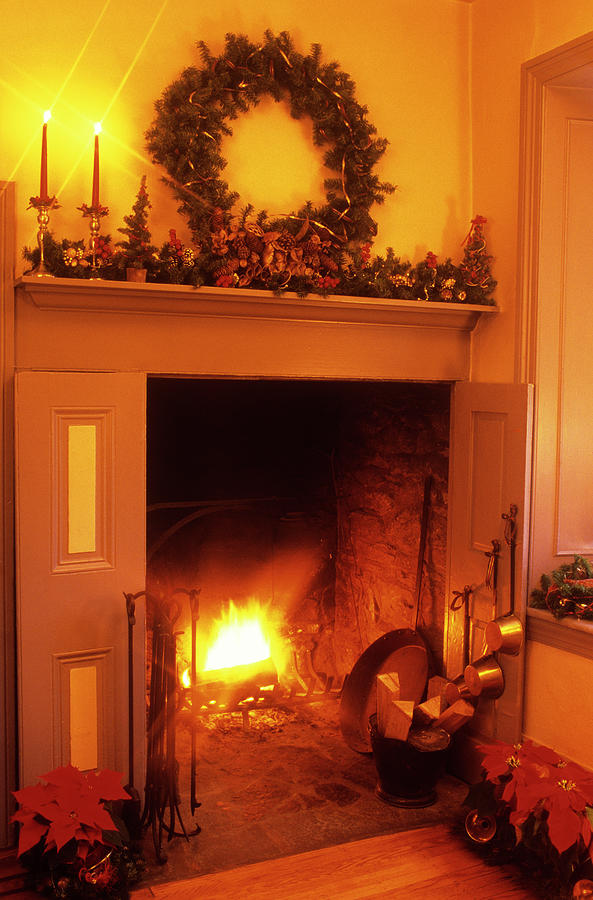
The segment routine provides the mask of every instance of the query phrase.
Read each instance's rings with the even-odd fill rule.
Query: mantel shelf
[[[473,334],[479,321],[493,320],[497,307],[417,301],[316,295],[302,299],[292,292],[276,297],[269,291],[118,282],[24,276],[16,284],[17,364],[25,368],[125,371],[217,377],[342,378],[453,382],[470,378]]]
[[[491,316],[499,311],[495,306],[443,303],[425,301],[313,295],[303,298],[288,292],[280,296],[261,290],[202,287],[196,289],[188,286],[153,284],[138,284],[127,282],[24,276],[17,281],[17,287],[25,290],[39,309],[127,313],[145,315],[173,315],[266,319],[344,323],[362,323],[398,326],[443,328],[461,332],[472,332],[482,315]]]

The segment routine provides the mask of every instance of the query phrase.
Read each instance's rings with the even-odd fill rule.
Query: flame
[[[245,608],[239,608],[231,600],[228,608],[215,626],[214,638],[208,650],[203,671],[209,671],[254,663],[269,659],[272,655],[272,626],[265,607],[256,600],[252,599]]]
[[[275,668],[277,674],[281,676],[287,665],[290,652],[268,605],[255,598],[250,598],[245,606],[238,606],[231,600],[219,619],[212,626],[208,646],[204,653],[205,662],[198,666],[200,673],[215,673],[206,680],[218,678],[233,681],[233,668],[252,666],[254,674],[264,671],[270,673]],[[189,689],[191,685],[191,672],[187,662],[187,647],[183,648],[179,675],[182,686]],[[274,690],[275,684],[266,685],[261,690]]]

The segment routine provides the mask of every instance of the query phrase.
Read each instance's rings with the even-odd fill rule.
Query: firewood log
[[[444,729],[450,734],[454,733],[471,719],[475,711],[474,706],[463,699],[457,701],[445,709],[443,713],[435,720],[432,727],[436,728],[439,727]]]
[[[399,701],[399,679],[396,673],[384,673],[377,676],[377,729],[381,736],[405,741],[412,723],[414,707],[414,701]]]
[[[423,726],[431,725],[442,713],[446,705],[443,697],[436,695],[427,700],[423,703],[418,705],[414,710],[414,723]]]
[[[428,680],[427,695],[427,699],[431,699],[436,696],[443,698],[444,697],[446,688],[449,680],[441,676],[433,676]]]

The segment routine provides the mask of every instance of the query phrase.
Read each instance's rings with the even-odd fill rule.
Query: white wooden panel
[[[546,90],[542,158],[541,215],[539,262],[536,359],[537,404],[533,493],[533,529],[531,563],[529,580],[532,587],[538,583],[541,575],[569,561],[575,553],[593,556],[593,473],[591,448],[593,444],[593,421],[587,410],[590,378],[587,348],[593,334],[593,306],[590,299],[591,228],[590,221],[593,204],[593,179],[590,172],[593,155],[593,90],[549,86]]]
[[[51,408],[52,471],[52,572],[59,573],[113,568],[115,556],[114,509],[114,473],[115,469],[113,427],[114,409],[75,409]],[[94,448],[94,459],[85,461],[94,467],[92,472],[72,470],[73,463],[81,464],[80,446],[77,461],[72,457],[73,436],[87,433],[90,428],[94,437],[92,447],[87,446],[87,452]],[[93,546],[85,546],[80,541],[92,541]],[[80,496],[83,489],[87,496]]]
[[[524,619],[531,450],[532,389],[530,385],[518,385],[465,383],[454,386],[452,412],[449,523],[449,552],[450,556],[447,629],[446,636],[447,674],[451,679],[463,672],[465,648],[470,659],[478,659],[484,649],[484,626],[491,618],[509,611],[511,592],[510,548],[505,543],[505,516],[513,503],[519,509],[518,517],[515,580],[515,612]],[[521,717],[523,656],[504,658],[498,659],[504,671],[506,686],[502,697],[496,701],[481,700],[472,728],[477,742],[492,737],[507,740],[517,740],[521,731]],[[470,647],[464,648],[464,609],[450,610],[454,591],[462,591],[466,584],[472,589],[469,607],[470,625]],[[498,589],[496,593],[486,583],[487,558],[484,552],[492,550],[492,540],[498,540],[501,549],[498,571]]]
[[[115,767],[115,735],[117,719],[114,702],[114,663],[113,648],[98,648],[93,650],[53,654],[52,674],[53,690],[53,709],[54,761],[56,765],[66,765],[70,763],[84,769]]]
[[[145,579],[145,420],[146,382],[145,375],[19,372],[17,376],[17,601],[19,669],[20,783],[32,783],[37,776],[70,759],[71,666],[97,666],[96,737],[98,763],[128,775],[128,623],[123,592],[143,590]],[[96,552],[68,553],[67,435],[70,424],[93,424],[97,429],[97,511]],[[144,714],[144,610],[139,608],[134,633],[139,651],[135,656],[135,774],[142,779],[145,729]],[[108,648],[109,663],[92,659],[97,647]],[[75,722],[76,733],[89,732],[89,722]],[[80,703],[74,713],[84,717]]]
[[[500,524],[499,519],[502,502],[503,466],[505,437],[505,416],[484,410],[473,410],[472,415],[471,454],[472,464],[471,495],[468,499],[471,518],[471,546],[477,550],[487,551],[491,549],[491,538],[498,533]]]
[[[590,464],[593,450],[593,418],[583,406],[583,389],[590,381],[590,374],[587,370],[586,349],[593,337],[593,304],[591,300],[591,215],[593,208],[593,179],[590,174],[593,157],[593,121],[569,119],[566,124],[566,176],[565,239],[563,245],[564,290],[562,296],[559,349],[560,396],[558,411],[557,524],[556,555],[593,554],[593,475]]]

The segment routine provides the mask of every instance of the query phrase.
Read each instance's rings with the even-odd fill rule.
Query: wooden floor
[[[260,863],[184,881],[140,888],[133,892],[132,900],[281,900],[379,900],[385,898],[424,900],[433,897],[443,900],[538,900],[538,895],[529,889],[521,873],[513,867],[488,866],[449,826],[440,825],[407,832],[372,838]]]

